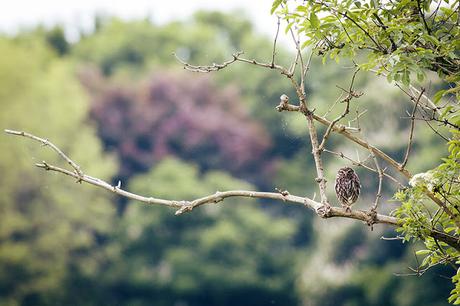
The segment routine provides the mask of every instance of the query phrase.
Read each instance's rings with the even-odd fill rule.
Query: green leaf
[[[433,100],[436,105],[441,99],[444,95],[446,90],[440,90],[433,96]]]
[[[285,32],[285,34],[287,34],[294,24],[294,22],[290,22],[286,27]]]
[[[422,250],[418,250],[416,253],[416,255],[425,255],[430,253],[432,251],[424,249]]]
[[[409,70],[405,69],[404,71],[403,69],[402,81],[404,85],[409,86],[410,82],[410,74]]]
[[[270,13],[273,14],[283,1],[284,0],[274,0]]]
[[[318,27],[320,23],[318,18],[316,14],[312,11],[310,13],[310,22],[312,27],[314,28],[318,28]]]

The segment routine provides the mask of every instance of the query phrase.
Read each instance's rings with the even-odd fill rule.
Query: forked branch
[[[11,135],[25,137],[41,143],[50,148],[63,158],[73,169],[73,171],[51,165],[45,162],[36,164],[36,166],[48,171],[52,171],[75,178],[79,182],[84,182],[94,186],[102,188],[121,196],[149,204],[166,206],[178,209],[175,214],[178,215],[190,211],[196,207],[207,204],[215,204],[221,202],[226,198],[233,197],[240,197],[270,199],[302,205],[316,211],[323,207],[323,204],[308,198],[292,195],[286,192],[263,192],[240,190],[217,192],[213,194],[193,200],[176,201],[144,196],[129,192],[121,188],[120,183],[118,186],[114,186],[103,180],[85,174],[81,171],[79,166],[59,149],[58,147],[47,140],[26,132],[10,130],[5,130],[6,133]],[[362,221],[367,223],[369,220],[369,216],[368,212],[360,210],[354,210],[348,213],[344,208],[332,206],[329,210],[327,215],[319,214],[320,216],[325,218],[340,217],[353,219]],[[456,237],[432,229],[430,235],[435,238],[448,244],[456,249],[460,250],[460,243]],[[372,224],[387,224],[395,226],[398,225],[398,220],[394,217],[381,214],[376,214]]]
[[[48,162],[37,163],[36,166],[47,171],[52,171],[75,178],[79,182],[83,182],[109,191],[121,196],[148,204],[166,206],[177,209],[176,215],[182,214],[202,205],[209,204],[215,204],[221,202],[226,198],[235,197],[255,198],[277,200],[294,204],[299,204],[316,211],[322,207],[322,203],[313,200],[308,198],[292,195],[287,192],[263,192],[244,190],[218,191],[214,194],[191,200],[187,200],[177,201],[144,196],[130,192],[121,188],[120,184],[115,186],[101,179],[84,174],[80,169],[78,173],[76,170],[81,168],[58,148],[58,147],[47,140],[25,132],[10,130],[4,130],[7,134],[24,137],[45,144],[62,157],[65,161],[71,165],[74,171],[69,170],[46,163]],[[340,207],[331,207],[328,215],[323,217],[327,218],[334,217],[342,217],[360,220],[366,222],[367,218],[366,212],[358,210],[348,212],[344,209]],[[377,215],[376,219],[376,223],[381,223],[393,225],[397,225],[397,219],[393,217],[385,215]]]

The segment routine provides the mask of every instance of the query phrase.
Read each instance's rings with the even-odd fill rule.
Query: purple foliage
[[[121,177],[127,177],[138,171],[146,171],[156,162],[166,156],[171,155],[197,163],[204,169],[214,168],[227,170],[237,174],[247,170],[264,167],[262,157],[270,146],[270,138],[263,126],[250,117],[236,87],[218,88],[207,76],[188,73],[159,72],[148,80],[135,85],[123,84],[97,85],[96,82],[103,82],[102,78],[86,73],[82,80],[93,97],[91,116],[97,123],[100,136],[109,150],[116,150],[122,162]]]

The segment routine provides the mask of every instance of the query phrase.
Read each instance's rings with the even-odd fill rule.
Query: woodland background
[[[446,305],[454,271],[447,267],[436,267],[419,278],[396,276],[416,264],[417,245],[379,239],[395,236],[393,229],[378,224],[371,233],[368,226],[355,221],[334,219],[322,221],[306,208],[277,202],[231,199],[220,205],[206,206],[176,218],[173,210],[131,202],[94,188],[36,169],[33,164],[42,160],[59,163],[55,154],[32,143],[2,135],[0,144],[0,305],[402,305]],[[149,20],[125,21],[110,17],[95,16],[95,29],[71,44],[66,40],[63,29],[38,27],[0,38],[0,128],[25,130],[50,139],[82,166],[86,173],[114,182],[120,182],[131,191],[164,198],[191,199],[221,190],[240,188],[273,191],[275,187],[289,190],[292,194],[313,196],[316,189],[314,164],[304,119],[297,114],[280,114],[274,109],[282,93],[294,96],[286,79],[274,72],[240,64],[214,74],[196,74],[184,71],[171,52],[192,63],[205,64],[226,61],[234,51],[243,50],[250,58],[271,59],[272,39],[256,32],[248,18],[240,12],[196,12],[190,20],[158,25]],[[357,76],[355,88],[366,94],[352,103],[352,111],[368,111],[360,119],[366,126],[367,139],[399,161],[404,155],[410,121],[403,116],[412,106],[393,85],[362,72]],[[342,92],[336,85],[345,87],[353,71],[347,63],[327,63],[313,60],[307,84],[310,99],[315,99],[318,112],[324,113]],[[426,129],[417,126],[409,168],[413,174],[436,166],[447,151],[443,142]],[[357,207],[364,208],[373,201],[377,184],[376,176],[357,168],[363,187],[363,193]],[[324,154],[327,180],[332,183],[338,168],[348,163],[334,156]],[[330,142],[334,150],[357,156],[344,139],[332,135]],[[397,204],[390,201],[395,186],[385,185],[384,210],[391,211]],[[277,57],[286,63],[293,58],[293,48],[281,45]],[[426,90],[436,92],[435,84]]]

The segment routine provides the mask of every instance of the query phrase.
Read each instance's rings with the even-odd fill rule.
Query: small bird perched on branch
[[[334,187],[336,192],[337,197],[343,208],[345,208],[347,212],[351,212],[351,205],[355,203],[359,196],[361,187],[359,178],[353,169],[349,167],[345,167],[338,170],[336,178]]]

